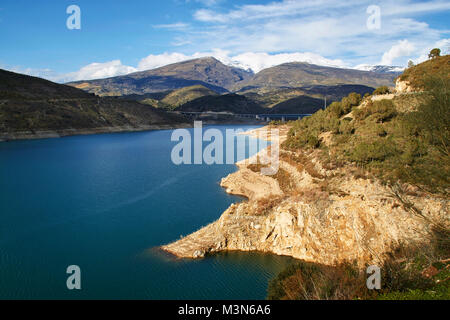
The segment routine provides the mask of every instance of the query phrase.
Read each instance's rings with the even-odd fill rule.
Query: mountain
[[[364,85],[372,87],[387,86],[393,86],[396,74],[371,72],[351,69],[346,69],[320,66],[301,62],[296,62],[292,63],[287,63],[263,70],[258,73],[250,79],[237,84],[234,88],[236,90],[245,90],[263,88],[296,88],[314,85],[330,85],[353,84]]]
[[[355,68],[355,69],[363,71],[369,71],[377,73],[395,73],[399,76],[405,69],[405,68],[398,66],[375,65],[374,65],[360,65],[356,67]]]
[[[87,81],[80,81],[67,84],[101,96],[115,96],[135,94],[143,94],[178,89],[185,87],[196,85],[201,85],[218,93],[224,93],[240,82],[249,79],[253,74],[250,72],[238,68],[227,66],[214,58],[210,57],[186,61],[169,65],[155,69],[111,78]]]
[[[214,96],[207,96],[201,97],[186,103],[179,107],[176,111],[195,112],[229,112],[237,114],[251,114],[266,113],[267,109],[262,107],[258,104],[252,100],[244,96],[235,94],[224,94],[226,95]]]
[[[176,125],[182,123],[184,119],[133,101],[129,101],[112,98],[101,98],[72,87],[55,83],[42,79],[6,71],[0,69],[0,136],[6,136],[21,132],[28,132],[32,134],[38,131],[79,130],[105,128],[111,128],[106,131],[112,131],[119,127],[127,127],[131,129],[148,126],[169,125]]]

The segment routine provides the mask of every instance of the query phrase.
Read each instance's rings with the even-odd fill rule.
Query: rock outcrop
[[[305,156],[301,164],[289,161],[290,154],[283,152],[280,158],[280,170],[284,171],[283,179],[290,179],[292,183],[287,191],[284,186],[288,184],[279,176],[262,176],[243,162],[238,164],[240,170],[222,180],[222,186],[226,188],[227,192],[245,196],[248,200],[230,206],[217,221],[186,237],[163,247],[163,249],[181,258],[198,258],[216,252],[227,250],[258,251],[290,256],[307,261],[332,265],[344,261],[355,261],[361,264],[382,261],[385,253],[402,244],[410,244],[422,241],[430,236],[432,231],[430,225],[423,217],[411,213],[410,206],[417,208],[426,219],[449,224],[448,209],[448,200],[420,195],[410,192],[402,201],[408,201],[407,206],[394,196],[392,190],[376,181],[363,178],[356,178],[348,167],[331,170],[323,168],[315,153]]]

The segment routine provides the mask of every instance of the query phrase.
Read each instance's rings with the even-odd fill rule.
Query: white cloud
[[[186,47],[202,51],[208,50],[208,46],[231,51],[236,55],[247,52],[313,52],[322,56],[338,58],[354,65],[365,63],[378,64],[383,55],[401,40],[406,40],[417,48],[427,47],[447,36],[448,30],[436,30],[420,18],[427,14],[435,12],[443,13],[450,10],[450,1],[433,0],[418,2],[414,0],[398,0],[394,2],[387,0],[379,0],[375,3],[381,7],[381,28],[377,30],[369,30],[366,23],[369,16],[366,11],[367,7],[373,4],[373,0],[352,0],[342,1],[320,0],[311,1],[285,0],[272,2],[265,4],[239,5],[227,10],[219,9],[198,9],[193,16],[200,26],[191,29],[178,37],[185,39]],[[403,56],[396,58],[399,65],[406,65],[408,59],[417,57],[417,53],[411,53],[411,57]],[[389,55],[385,55],[385,63],[390,61]]]
[[[416,48],[414,45],[407,40],[401,40],[396,44],[389,49],[388,51],[384,53],[381,60],[380,65],[392,65],[395,59],[406,56],[410,56],[411,55],[415,52]]]
[[[183,61],[188,60],[191,58],[181,53],[162,53],[164,54],[156,55],[152,55],[152,54],[144,58],[139,62],[138,67],[140,71],[152,69],[166,65]]]
[[[13,72],[37,77],[51,80],[55,80],[59,75],[52,70],[47,68],[40,69],[38,68],[25,68],[18,66],[14,66],[10,67],[6,65],[1,65],[0,67],[3,69],[8,70]]]
[[[450,38],[446,38],[448,39],[444,39],[440,40],[433,44],[424,48],[420,51],[420,56],[416,57],[418,58],[413,59],[414,64],[418,64],[427,60],[428,59],[428,55],[433,48],[437,48],[441,49],[441,54],[443,55],[450,54]]]
[[[292,62],[305,62],[324,66],[337,67],[349,67],[341,60],[333,60],[325,58],[317,54],[308,52],[302,53],[290,53],[270,54],[261,52],[257,53],[251,52],[248,52],[231,57],[231,64],[246,69],[250,69],[256,72],[258,72],[264,69],[285,63]]]
[[[120,60],[114,60],[109,62],[101,63],[92,63],[88,65],[83,67],[79,70],[75,72],[69,73],[61,76],[61,80],[65,82],[70,81],[89,80],[105,78],[128,74],[137,71],[137,69],[133,67],[127,66],[122,64]]]
[[[164,24],[156,25],[152,26],[157,29],[161,29],[176,30],[181,30],[185,29],[189,27],[189,24],[180,22],[176,22],[178,23],[168,24]]]

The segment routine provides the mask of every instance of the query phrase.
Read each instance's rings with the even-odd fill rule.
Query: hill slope
[[[375,89],[371,87],[360,85],[343,85],[329,86],[320,85],[316,86],[310,86],[298,88],[273,88],[251,89],[247,91],[240,91],[239,93],[253,100],[264,107],[271,108],[285,101],[302,96],[308,96],[312,98],[320,99],[324,100],[326,98],[328,103],[329,102],[340,100],[349,94],[355,92],[363,96],[367,93],[372,93]]]
[[[191,101],[179,107],[176,111],[195,112],[205,112],[209,111],[214,112],[229,112],[237,114],[251,114],[266,113],[267,109],[263,108],[252,100],[240,95],[234,94],[225,94],[227,95],[215,96],[205,96]]]
[[[175,108],[186,103],[201,97],[208,96],[216,96],[217,93],[200,85],[197,85],[176,90],[170,93],[160,101]]]
[[[109,98],[101,98],[72,87],[58,84],[42,79],[0,70],[0,135],[6,136],[19,132],[53,131],[62,130],[126,127],[133,128],[158,125],[176,125],[182,123],[182,119],[136,102]]]
[[[277,114],[312,114],[324,107],[324,100],[306,96],[299,96],[282,102],[274,106],[270,109],[270,113]]]
[[[238,83],[251,77],[253,73],[237,68],[226,66],[214,58],[202,58],[182,62],[169,65],[155,69],[112,78],[68,83],[70,85],[98,95],[116,95],[143,94],[176,89],[196,85],[201,85],[218,93],[225,93],[232,87]]]
[[[406,82],[414,89],[418,90],[422,90],[425,85],[425,83],[429,78],[433,76],[437,76],[443,79],[450,79],[450,55],[445,56],[437,57],[424,62],[411,68],[406,69],[404,73],[399,77],[399,80]]]

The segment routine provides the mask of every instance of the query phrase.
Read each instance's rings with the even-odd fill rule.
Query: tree
[[[386,86],[382,86],[378,88],[373,92],[373,95],[380,95],[389,94],[390,92],[389,88]]]
[[[414,66],[415,65],[413,61],[411,60],[409,60],[408,63],[408,68],[410,68]]]
[[[435,48],[431,50],[429,56],[429,58],[435,58],[440,56],[441,52],[442,51],[438,48]]]

